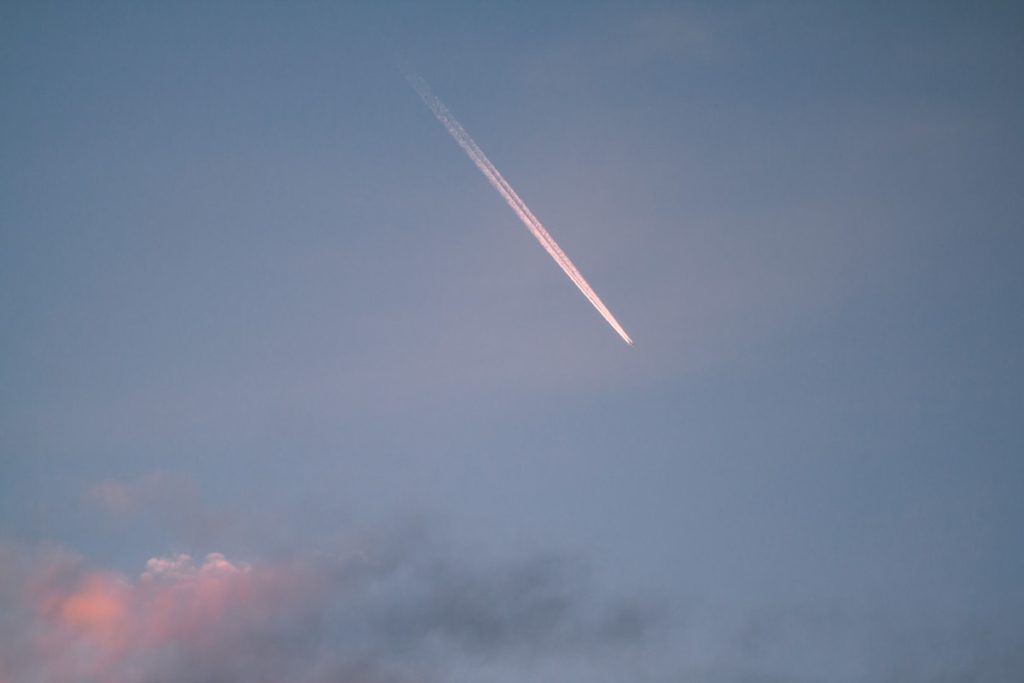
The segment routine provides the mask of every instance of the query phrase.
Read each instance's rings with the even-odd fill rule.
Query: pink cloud
[[[232,562],[220,553],[209,553],[201,563],[184,554],[147,560],[145,571],[133,578],[108,570],[86,570],[71,566],[66,556],[55,557],[34,568],[35,579],[24,583],[22,597],[35,621],[28,644],[36,662],[46,662],[44,680],[79,680],[83,678],[111,683],[132,683],[145,680],[146,665],[171,649],[195,649],[215,640],[234,624],[265,619],[299,592],[288,589],[290,580],[296,587],[300,581],[283,571]]]

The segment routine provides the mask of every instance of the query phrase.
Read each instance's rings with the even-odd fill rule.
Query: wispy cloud
[[[100,511],[107,522],[122,530],[132,529],[154,531],[187,545],[208,544],[225,524],[225,518],[214,513],[203,497],[196,482],[187,477],[162,470],[155,470],[130,479],[106,479],[90,486],[82,498],[89,508]]]

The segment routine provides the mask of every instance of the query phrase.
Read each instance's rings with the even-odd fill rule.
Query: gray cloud
[[[214,552],[202,558],[178,554],[153,558],[132,573],[99,567],[62,547],[0,544],[0,683],[44,683],[71,680],[87,683],[211,683],[218,681],[313,683],[404,683],[408,681],[619,680],[755,683],[815,681],[941,683],[960,681],[995,683],[1019,678],[1024,662],[1019,616],[979,611],[957,612],[936,608],[852,610],[850,605],[780,603],[772,608],[733,607],[698,601],[685,606],[618,597],[602,590],[583,559],[554,554],[499,558],[451,543],[423,523],[348,535],[333,547],[299,555],[284,553],[247,563]]]
[[[416,543],[405,553],[386,540],[377,552],[359,552],[244,564],[214,552],[199,560],[183,555],[151,559],[136,577],[95,567],[65,550],[5,546],[3,556],[3,609],[0,681],[100,681],[201,683],[230,680],[310,682],[449,680],[461,668],[520,666],[576,658],[604,658],[642,644],[660,625],[655,612],[633,601],[614,601],[598,594],[578,562],[552,555],[505,563],[458,555],[431,543]]]

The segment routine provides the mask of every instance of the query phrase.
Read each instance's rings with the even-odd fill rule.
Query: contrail
[[[632,340],[571,261],[540,222],[444,104],[432,91],[423,78],[407,69],[406,76],[412,86],[435,116],[512,209],[541,245],[610,325],[628,345],[634,345]]]

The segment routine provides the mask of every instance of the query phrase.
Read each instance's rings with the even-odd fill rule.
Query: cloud
[[[396,683],[434,681],[675,681],[907,681],[973,680],[982,683],[1016,679],[1024,668],[1019,612],[959,614],[919,605],[909,612],[867,606],[859,613],[849,605],[803,604],[724,606],[693,601],[683,613],[663,598],[655,604],[613,598],[597,589],[584,562],[555,554],[496,559],[446,542],[418,517],[414,523],[339,536],[334,545],[311,552],[292,544],[247,562],[224,552],[159,554],[128,569],[99,566],[64,548],[0,543],[0,683],[211,683],[219,680],[252,683]],[[157,473],[128,482],[107,481],[91,488],[86,498],[129,526],[153,508],[202,507],[188,480]]]
[[[955,615],[921,606],[911,614],[876,609],[859,612],[820,605],[782,605],[770,610],[691,604],[681,625],[678,612],[635,601],[611,599],[597,590],[581,562],[557,556],[536,556],[516,561],[494,561],[400,533],[347,551],[245,563],[216,552],[199,557],[180,554],[152,557],[132,573],[96,566],[62,548],[0,544],[0,683],[209,683],[216,680],[255,683],[396,683],[432,681],[672,681],[904,681],[912,683],[958,680],[985,682],[1016,680],[1024,669],[1018,615]]]
[[[246,564],[213,552],[200,559],[183,554],[150,558],[135,576],[89,565],[85,560],[59,548],[28,550],[10,545],[3,547],[0,611],[0,681],[111,683],[196,682],[220,680],[328,683],[427,680],[448,676],[457,666],[595,656],[641,643],[658,624],[652,613],[633,603],[616,604],[597,597],[574,562],[549,556],[510,564],[491,564],[429,552],[390,552]]]
[[[266,619],[275,601],[275,574],[234,564],[215,552],[198,564],[186,555],[151,559],[142,574],[132,579],[114,570],[88,567],[84,561],[64,551],[49,550],[23,562],[22,574],[5,585],[4,606],[20,615],[16,621],[4,624],[3,638],[9,651],[0,648],[2,662],[14,662],[15,671],[7,673],[15,680],[148,681],[169,647],[186,654],[218,635],[228,619]]]
[[[199,500],[198,489],[192,481],[182,476],[162,471],[154,471],[131,480],[116,480],[110,479],[98,482],[86,490],[85,499],[115,517],[133,518],[155,509],[172,510],[195,507]]]
[[[150,532],[157,531],[168,534],[176,541],[201,544],[210,542],[217,531],[222,528],[226,520],[221,516],[214,514],[204,502],[196,482],[186,477],[157,469],[130,480],[107,479],[90,486],[84,494],[84,502],[92,508],[100,510],[106,519],[120,529],[141,528]]]

